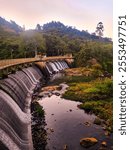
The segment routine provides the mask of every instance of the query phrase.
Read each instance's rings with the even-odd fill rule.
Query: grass
[[[69,88],[68,89],[63,95],[64,98],[67,99],[83,102],[82,103],[80,106],[80,108],[81,108],[88,112],[92,112],[94,113],[104,120],[105,120],[105,123],[110,131],[112,131],[113,117],[113,107],[112,102],[113,88],[113,84],[111,79],[107,78],[100,80],[102,79],[97,79],[93,80],[89,79],[85,79],[88,77],[79,76],[81,77],[70,77],[70,79],[66,82],[69,84]]]
[[[88,112],[92,112],[99,116],[101,118],[105,120],[105,124],[107,125],[107,129],[111,132],[112,132],[113,120],[113,116],[112,118],[113,114],[112,110],[113,108],[112,99],[110,99],[106,101],[98,100],[100,101],[94,101],[86,102],[80,105],[79,107],[83,109]]]
[[[102,100],[107,99],[111,97],[112,97],[112,80],[107,78],[107,79],[100,80],[98,79],[86,82],[81,82],[83,81],[78,82],[76,79],[76,81],[74,80],[70,82],[69,81],[70,88],[69,86],[67,93],[66,91],[64,95],[63,96],[63,97],[68,99],[69,98],[73,100],[79,101],[82,102],[90,101],[95,100],[95,101],[98,100]]]

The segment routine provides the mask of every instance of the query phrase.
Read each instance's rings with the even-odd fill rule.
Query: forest
[[[75,61],[74,66],[77,67],[86,67],[90,65],[89,61],[94,58],[100,64],[103,69],[103,70],[107,70],[108,72],[112,73],[112,52],[112,41],[110,38],[97,36],[93,33],[94,34],[90,34],[86,29],[86,31],[82,30],[82,31],[79,30],[74,27],[69,26],[65,26],[63,23],[59,22],[52,21],[52,22],[44,24],[43,25],[37,24],[35,29],[33,30],[25,30],[25,28],[18,25],[13,21],[8,22],[3,18],[0,17],[0,59],[9,59],[35,57],[36,54],[43,55],[51,56],[64,55],[70,53],[75,57]]]

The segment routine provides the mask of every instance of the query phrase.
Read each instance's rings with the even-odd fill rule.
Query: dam
[[[49,60],[51,61],[43,62],[39,62],[35,63],[31,66],[26,67],[22,68],[14,73],[8,74],[8,77],[5,78],[0,80],[0,150],[33,150],[33,146],[31,130],[31,112],[30,107],[33,96],[33,95],[42,85],[46,83],[46,80],[55,74],[62,71],[67,68],[69,68],[69,63],[65,60]]]

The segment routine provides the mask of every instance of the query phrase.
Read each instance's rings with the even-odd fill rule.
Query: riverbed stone
[[[57,96],[60,96],[60,93],[59,92],[55,92],[53,93]]]
[[[53,91],[61,89],[59,86],[46,86],[48,87],[43,87],[41,91]]]
[[[83,147],[88,148],[96,144],[97,142],[98,144],[98,140],[96,138],[92,137],[88,137],[86,138],[82,138],[80,141],[80,145]]]
[[[68,148],[69,147],[65,144],[63,148],[63,150],[67,150]]]
[[[107,147],[107,143],[108,142],[104,141],[100,144],[104,147]]]
[[[91,125],[91,123],[87,121],[84,123],[84,125],[89,126]]]
[[[50,132],[54,132],[54,129],[50,128]]]

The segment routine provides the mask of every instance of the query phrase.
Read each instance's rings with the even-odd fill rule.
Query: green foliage
[[[99,116],[101,118],[105,120],[105,124],[110,128],[110,131],[112,131],[112,116],[113,112],[112,105],[113,87],[112,80],[108,78],[100,80],[98,79],[89,82],[85,82],[84,79],[77,83],[75,80],[70,84],[68,89],[63,95],[64,98],[77,101],[83,102],[79,107],[83,109],[88,112],[92,112]]]
[[[105,101],[105,102],[101,100],[102,101],[96,101],[86,102],[80,105],[80,109],[81,108],[88,112],[92,112],[95,113],[95,114],[100,116],[100,118],[104,119],[106,122],[105,123],[109,128],[110,131],[112,131],[113,121],[113,110],[112,112],[113,108],[112,99],[109,99]]]
[[[112,54],[113,52],[112,43],[91,42],[87,42],[87,44],[83,44],[81,49],[76,55],[75,53],[76,60],[75,58],[76,64],[77,67],[82,66],[86,67],[84,66],[89,66],[89,64],[88,60],[93,59],[91,58],[95,58],[99,63],[100,64],[101,64],[103,70],[107,70],[108,72],[112,73],[113,63],[112,64],[113,60],[113,54]]]
[[[38,32],[31,30],[27,30],[29,31],[22,32],[20,36],[21,40],[21,50],[25,51],[24,52],[25,57],[33,57],[38,54],[36,53],[39,52],[45,53],[46,49],[46,45],[45,40],[42,34]]]
[[[74,66],[77,67],[88,67],[89,65],[88,59],[89,60],[95,58],[100,65],[102,66],[102,70],[107,71],[112,74],[112,64],[113,66],[112,59],[113,59],[112,52],[112,43],[109,39],[105,41],[105,37],[100,39],[95,37],[97,36],[92,35],[86,31],[80,31],[72,27],[66,26],[63,24],[59,22],[52,22],[41,26],[38,24],[36,30],[31,30],[25,31],[21,28],[13,21],[10,23],[5,20],[1,18],[0,19],[0,59],[20,58],[27,57],[33,57],[38,53],[46,53],[48,57],[49,56],[54,56],[63,55],[68,53],[72,53],[74,55],[75,59]],[[94,69],[95,72],[92,74],[100,74],[101,69]]]
[[[82,82],[82,79],[81,81],[77,83],[76,81],[71,84],[71,85],[68,89],[68,91],[62,96],[68,99],[70,97],[68,96],[74,95],[69,99],[85,102],[83,101],[96,100],[100,100],[100,99],[104,100],[110,98],[108,97],[112,97],[112,80],[107,78],[106,79],[100,80],[99,79],[89,82]]]
[[[44,115],[44,111],[42,106],[40,106],[38,102],[34,102],[33,106],[34,105],[35,105],[34,110],[35,108],[35,115],[36,113],[38,117],[43,117]]]

